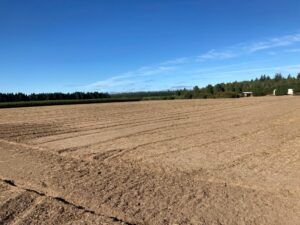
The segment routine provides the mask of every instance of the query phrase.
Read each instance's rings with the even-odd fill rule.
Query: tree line
[[[40,101],[59,100],[73,100],[94,99],[98,99],[111,98],[110,94],[106,93],[96,92],[86,92],[88,93],[80,92],[76,92],[72,93],[41,93],[37,94],[33,93],[34,94],[14,93],[0,93],[0,102],[12,102],[33,101]]]
[[[271,77],[267,75],[262,75],[258,78],[247,81],[238,81],[226,83],[219,83],[215,85],[210,84],[205,87],[200,88],[196,86],[192,89],[169,90],[165,91],[137,92],[121,93],[111,94],[99,92],[91,92],[83,93],[85,92],[63,93],[51,93],[29,94],[29,95],[22,93],[0,93],[0,102],[11,102],[34,101],[64,100],[76,100],[99,99],[105,99],[109,98],[114,99],[120,99],[123,101],[127,99],[144,100],[150,100],[181,99],[204,98],[237,98],[242,96],[241,93],[247,91],[253,92],[253,96],[263,96],[272,94],[274,89],[276,89],[276,95],[286,95],[289,88],[294,89],[294,93],[300,93],[300,73],[296,76],[290,76],[292,75],[284,76],[278,73]]]
[[[263,96],[273,94],[273,90],[276,89],[276,95],[286,95],[288,89],[294,89],[294,93],[300,93],[300,73],[296,76],[287,75],[286,77],[279,73],[278,73],[271,77],[267,75],[262,75],[258,78],[248,81],[221,83],[214,85],[208,85],[204,88],[200,88],[196,86],[190,91],[184,92],[185,95],[192,98],[207,98],[230,97],[240,97],[242,92],[253,92],[253,96]]]
[[[273,90],[276,89],[276,95],[286,95],[289,88],[294,89],[294,93],[300,93],[300,73],[296,76],[290,76],[292,75],[284,76],[278,73],[271,77],[267,75],[262,75],[258,78],[247,81],[238,81],[226,83],[219,83],[215,85],[210,84],[205,87],[200,88],[196,86],[192,89],[171,90],[167,91],[147,92],[122,93],[113,95],[119,97],[134,97],[143,98],[144,100],[151,99],[178,99],[207,98],[237,98],[242,97],[242,92],[253,92],[253,96],[263,96],[273,94]]]

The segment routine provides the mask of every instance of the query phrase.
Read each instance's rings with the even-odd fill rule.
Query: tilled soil
[[[256,98],[205,100],[159,101],[23,108],[0,110],[0,224],[219,224],[300,224],[300,97],[262,97]]]

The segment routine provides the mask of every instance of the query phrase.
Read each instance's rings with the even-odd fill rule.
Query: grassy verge
[[[132,98],[128,99],[122,98],[106,98],[104,99],[91,99],[71,100],[58,100],[38,101],[34,101],[14,102],[1,102],[0,104],[0,108],[7,108],[26,107],[44,106],[59,105],[64,105],[79,104],[83,104],[102,103],[121,102],[139,101],[143,99],[137,98]]]

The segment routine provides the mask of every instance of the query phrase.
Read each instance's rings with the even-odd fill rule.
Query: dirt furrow
[[[263,97],[258,98],[170,101],[157,101],[126,103],[41,107],[10,109],[0,109],[0,176],[3,180],[0,184],[0,224],[118,224],[147,224],[151,225],[172,224],[206,225],[210,224],[237,225],[298,224],[300,220],[300,153],[300,99],[296,97]]]

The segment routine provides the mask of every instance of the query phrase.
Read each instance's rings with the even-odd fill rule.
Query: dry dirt
[[[171,224],[213,224],[220,225],[267,224],[300,224],[300,97],[263,97],[255,98],[208,100],[158,101],[124,103],[39,107],[0,110],[0,224]]]

